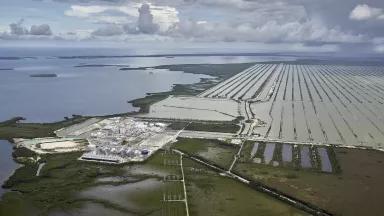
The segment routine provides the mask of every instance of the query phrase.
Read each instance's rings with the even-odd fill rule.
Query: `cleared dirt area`
[[[239,173],[252,179],[260,181],[270,186],[300,199],[305,200],[336,215],[382,215],[382,200],[384,200],[384,188],[382,184],[384,181],[384,153],[377,151],[339,148],[335,148],[336,156],[341,168],[341,172],[337,174],[327,174],[294,169],[290,169],[268,166],[260,164],[238,163],[235,168],[235,172]]]
[[[231,121],[235,119],[239,114],[239,105],[236,101],[232,100],[224,99],[210,99],[198,97],[184,96],[171,96],[150,106],[149,113],[142,114],[138,116],[149,118],[156,118],[181,120],[190,120],[213,121]]]

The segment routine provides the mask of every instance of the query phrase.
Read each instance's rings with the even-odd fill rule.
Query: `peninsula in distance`
[[[384,181],[384,2],[380,0],[305,1],[271,0],[66,0],[3,0],[0,13],[0,216],[265,216],[374,216],[383,215]]]

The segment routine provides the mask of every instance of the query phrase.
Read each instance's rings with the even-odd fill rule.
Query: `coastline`
[[[3,146],[9,145],[10,151],[11,154],[9,156],[12,162],[15,166],[10,169],[9,168],[10,172],[6,175],[2,176],[1,182],[1,186],[12,176],[15,174],[16,170],[23,166],[23,164],[19,163],[15,159],[12,154],[14,150],[15,146],[14,143],[7,141],[9,140],[4,140],[0,139],[0,145],[5,145]],[[2,199],[2,195],[10,191],[8,189],[1,187],[0,192],[0,200]],[[6,146],[5,148],[7,148]]]
[[[152,68],[161,69],[167,69],[171,71],[181,71],[186,73],[210,75],[213,78],[200,78],[200,81],[196,83],[186,84],[173,84],[172,89],[168,91],[164,92],[146,93],[145,97],[134,99],[126,102],[132,104],[133,107],[139,108],[139,110],[125,113],[119,113],[100,116],[84,116],[72,114],[72,117],[64,117],[64,120],[50,123],[41,122],[33,123],[24,123],[25,118],[20,116],[11,118],[8,120],[0,122],[0,139],[4,139],[13,145],[12,160],[18,164],[19,166],[13,170],[12,174],[2,182],[2,186],[12,177],[19,168],[25,165],[23,162],[16,160],[16,147],[13,141],[13,138],[31,138],[55,136],[54,131],[58,129],[79,123],[93,117],[108,118],[122,116],[134,116],[137,114],[148,112],[150,105],[164,99],[170,95],[196,95],[204,90],[209,88],[239,72],[253,64],[254,63],[237,63],[233,64],[200,64],[160,65]],[[146,68],[136,68],[139,69],[148,69]]]

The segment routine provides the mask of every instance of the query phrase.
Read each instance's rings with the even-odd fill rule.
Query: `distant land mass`
[[[113,64],[80,64],[75,66],[73,67],[129,67],[129,65]]]
[[[31,74],[30,77],[38,77],[47,78],[51,78],[58,77],[58,75],[56,74]]]
[[[0,56],[0,60],[14,60],[29,59],[36,59],[36,57],[16,57],[10,56],[12,57],[7,56],[3,57],[5,56],[1,57]]]

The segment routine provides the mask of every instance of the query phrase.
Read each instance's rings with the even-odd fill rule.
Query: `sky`
[[[80,46],[86,44],[90,46],[176,46],[180,44],[184,46],[241,47],[253,48],[256,52],[289,51],[362,53],[384,54],[384,0],[378,0],[150,0],[146,1],[132,0],[1,0],[0,11],[0,46],[34,46],[65,45]]]

